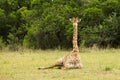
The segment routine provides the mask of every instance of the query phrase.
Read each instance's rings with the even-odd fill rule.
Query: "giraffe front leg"
[[[80,64],[77,64],[77,66],[79,69],[83,68],[83,64],[82,63],[78,63]]]
[[[64,69],[73,69],[74,68],[74,64],[70,63],[68,63],[64,65]]]

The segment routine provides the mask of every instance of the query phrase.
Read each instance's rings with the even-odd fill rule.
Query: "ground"
[[[38,70],[37,68],[41,66],[48,66],[53,63],[56,59],[61,57],[69,53],[71,51],[55,50],[44,50],[46,51],[38,50],[26,50],[13,52],[11,51],[0,51],[0,80],[120,80],[120,49],[107,49],[97,50],[85,49],[81,49],[80,52],[81,57],[84,68],[82,69],[78,69],[64,70],[53,68],[55,69],[43,70]]]

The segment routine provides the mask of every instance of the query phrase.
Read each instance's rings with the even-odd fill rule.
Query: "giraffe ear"
[[[71,18],[69,19],[72,23],[75,19],[75,18],[74,16],[71,20]]]
[[[72,22],[72,21],[71,17],[69,20]]]
[[[81,19],[79,19],[78,22],[81,22]]]

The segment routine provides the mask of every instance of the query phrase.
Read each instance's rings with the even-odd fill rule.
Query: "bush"
[[[102,11],[103,10],[95,7],[91,7],[93,8],[88,8],[84,10],[84,17],[83,17],[86,25],[91,26],[95,26],[101,24],[103,22],[104,16]]]
[[[0,50],[5,47],[5,44],[1,36],[0,38]]]

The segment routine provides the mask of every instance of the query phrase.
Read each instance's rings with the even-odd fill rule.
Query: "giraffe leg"
[[[81,63],[79,63],[75,66],[80,69],[83,68],[83,64]]]

